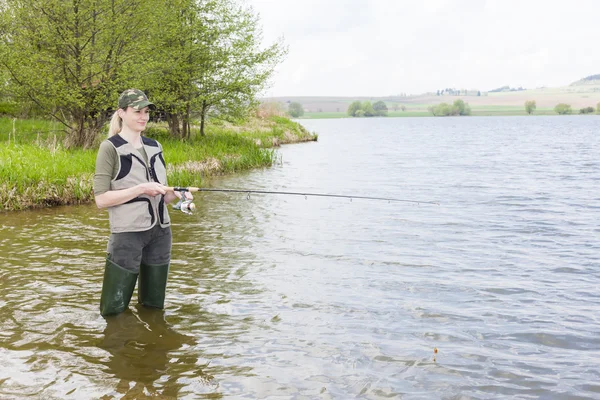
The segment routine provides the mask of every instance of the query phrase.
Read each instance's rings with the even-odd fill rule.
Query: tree
[[[375,115],[382,116],[387,116],[388,110],[387,105],[382,101],[378,101],[373,104],[373,108],[375,112]]]
[[[572,112],[571,106],[567,104],[563,103],[559,103],[559,104],[555,106],[554,111],[558,114],[563,115],[567,114],[571,114]]]
[[[44,114],[54,118],[64,125],[67,135],[67,145],[90,147],[109,116],[107,110],[114,108],[118,94],[129,87],[130,78],[139,73],[138,66],[143,65],[148,54],[148,43],[144,40],[153,25],[157,0],[76,0],[68,2],[60,0],[16,0],[3,3],[0,9],[0,63],[10,74],[8,85],[16,101],[34,103]]]
[[[597,113],[600,114],[600,101],[597,105],[596,110]]]
[[[364,112],[364,115],[367,117],[371,117],[376,115],[376,113],[370,101],[366,100],[361,104],[361,108]]]
[[[204,134],[205,121],[210,117],[232,120],[244,118],[250,109],[257,104],[257,95],[266,87],[275,67],[283,58],[287,50],[280,41],[263,49],[259,47],[262,34],[258,24],[258,18],[251,9],[238,5],[235,0],[175,0],[163,3],[167,11],[155,34],[160,59],[154,74],[148,76],[147,84],[161,95],[160,102],[169,114],[169,126],[172,134],[189,137],[192,112],[196,112],[200,119],[200,135]]]
[[[304,115],[304,111],[303,107],[300,103],[296,102],[293,102],[289,104],[289,111],[290,116],[296,118],[300,117]]]
[[[433,105],[428,107],[428,111],[432,113],[435,116],[447,116],[454,115],[452,116],[465,115],[470,115],[471,111],[470,106],[460,99],[454,101],[452,105],[445,103],[441,103],[437,105]]]
[[[361,102],[359,101],[353,101],[349,106],[347,110],[347,114],[350,116],[355,117],[357,112],[357,111],[361,110]]]
[[[528,114],[532,114],[536,109],[536,102],[535,100],[525,101],[525,110],[527,113]]]

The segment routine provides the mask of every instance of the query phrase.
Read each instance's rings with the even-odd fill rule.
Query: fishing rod
[[[236,193],[245,193],[250,200],[250,194],[270,194],[291,195],[309,197],[307,196],[318,197],[343,198],[350,199],[351,202],[354,199],[358,199],[375,200],[393,202],[402,202],[418,204],[427,204],[440,205],[436,202],[412,200],[404,199],[379,197],[348,195],[319,193],[301,192],[274,191],[239,189],[224,189],[210,188],[188,187],[168,187],[165,189],[169,191],[180,192],[182,195],[180,201],[173,207],[187,213],[191,212],[195,207],[191,200],[185,200],[184,192],[213,192]]]

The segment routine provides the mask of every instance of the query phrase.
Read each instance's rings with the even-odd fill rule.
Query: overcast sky
[[[266,96],[383,96],[403,93],[416,94],[450,87],[468,89],[489,90],[506,85],[526,88],[563,86],[586,76],[600,73],[600,48],[599,31],[600,0],[304,0],[246,0],[260,17],[265,43],[272,43],[282,36],[289,50],[286,60],[279,65]]]

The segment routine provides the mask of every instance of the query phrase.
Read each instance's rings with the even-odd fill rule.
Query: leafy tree
[[[535,100],[525,101],[525,110],[527,113],[528,114],[532,114],[536,109],[536,102]]]
[[[435,116],[448,116],[455,115],[453,116],[464,115],[470,115],[471,111],[470,106],[460,99],[454,101],[452,105],[445,103],[441,103],[437,105],[433,105],[428,107],[428,111],[432,113]]]
[[[357,111],[361,110],[361,102],[359,101],[353,101],[349,106],[347,112],[348,115],[354,117],[356,116]]]
[[[361,104],[361,108],[364,112],[364,115],[367,117],[375,116],[376,114],[375,110],[374,110],[373,106],[370,101],[366,100]]]
[[[595,111],[593,107],[588,107],[584,108],[581,108],[579,112],[580,114],[584,114],[593,113]]]
[[[600,114],[600,101],[597,105],[596,110],[597,113]]]
[[[406,111],[406,107],[407,106],[403,105],[402,104],[401,109],[403,112]]]
[[[303,107],[300,103],[296,102],[293,102],[289,104],[289,111],[290,116],[296,118],[300,117],[304,115],[304,111]]]
[[[143,65],[148,54],[148,44],[144,39],[152,28],[156,7],[160,2],[156,0],[76,0],[68,2],[61,0],[16,0],[0,4],[0,64],[10,75],[8,84],[15,101],[33,103],[44,114],[52,117],[64,125],[67,135],[67,145],[90,147],[109,116],[107,110],[114,107],[119,93],[130,86],[131,78],[139,73],[139,64]]]
[[[571,106],[567,104],[563,103],[559,103],[559,104],[555,106],[554,111],[558,114],[563,115],[567,114],[571,114],[572,112]]]
[[[386,116],[388,112],[388,109],[386,104],[382,101],[378,101],[373,104],[373,108],[375,112],[375,115],[382,116]]]
[[[162,95],[159,103],[168,111],[171,134],[189,137],[192,112],[196,111],[200,119],[200,132],[203,136],[206,119],[210,116],[230,120],[244,118],[249,110],[257,104],[256,97],[266,86],[275,66],[280,62],[287,51],[281,42],[275,43],[264,49],[259,48],[261,36],[257,17],[251,9],[238,5],[235,0],[175,0],[164,3],[168,19],[164,18],[155,33],[156,41],[160,50],[159,59],[155,73],[148,76],[147,84]]]

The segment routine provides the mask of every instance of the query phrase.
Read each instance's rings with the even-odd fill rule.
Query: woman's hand
[[[150,196],[154,196],[167,193],[166,188],[165,186],[159,183],[155,182],[147,182],[149,183],[144,183],[137,185],[140,190],[141,190],[141,194],[144,194]]]
[[[167,204],[177,199],[177,200],[181,198],[182,194],[182,192],[178,191],[169,191],[165,196],[165,201]],[[183,192],[185,201],[186,200],[193,200],[193,195],[188,191],[184,191],[186,192]]]

